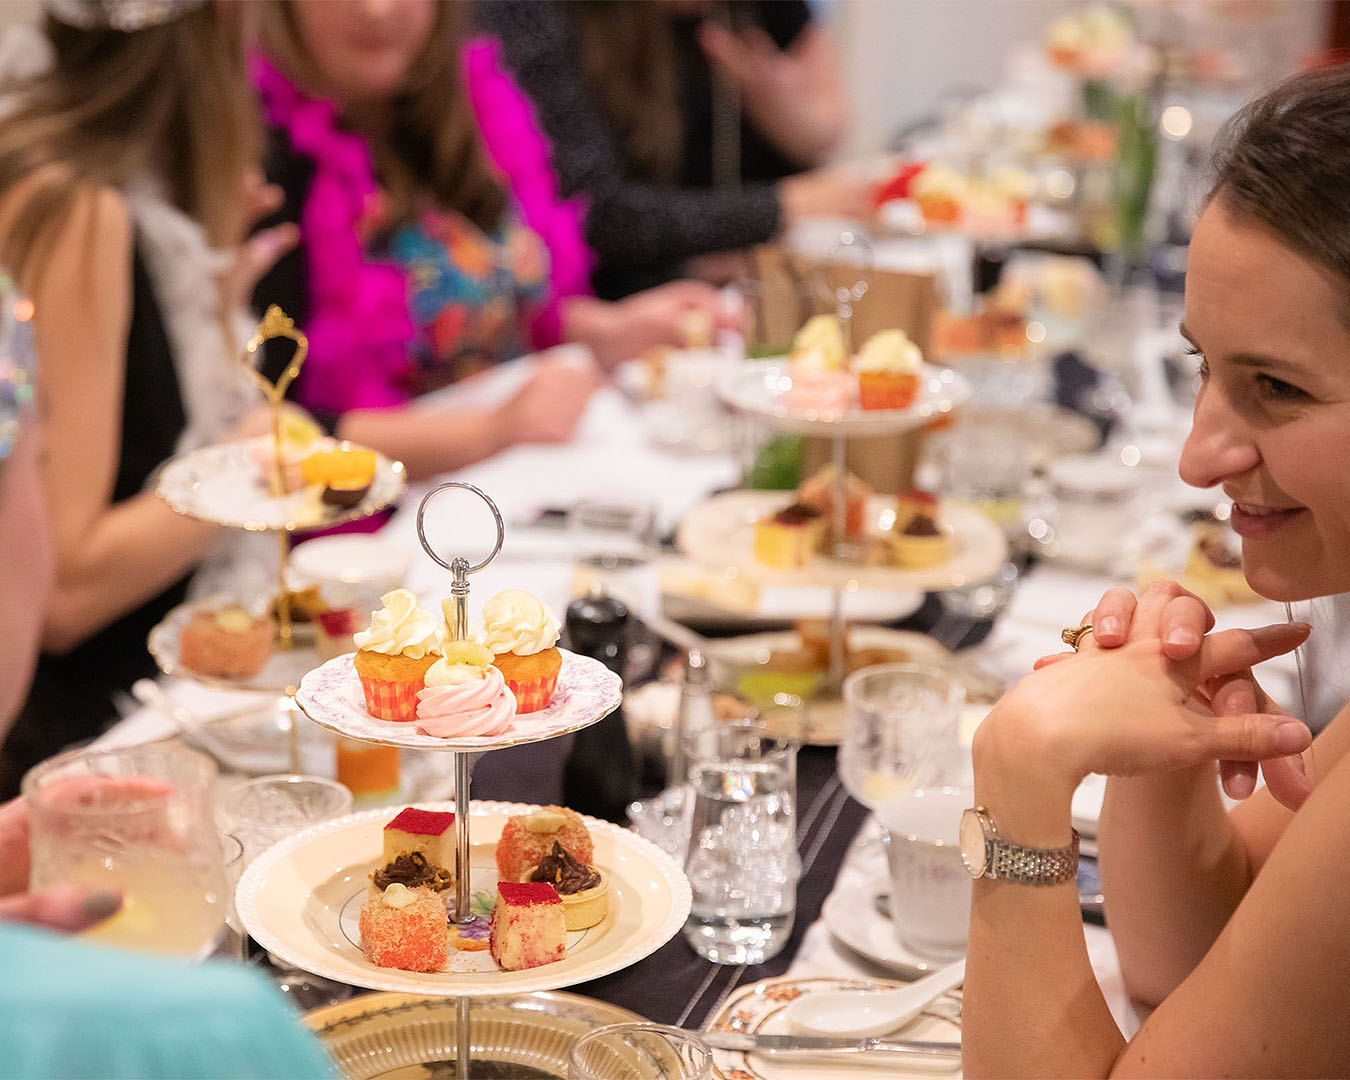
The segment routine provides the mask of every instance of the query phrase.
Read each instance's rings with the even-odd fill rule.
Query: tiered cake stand
[[[992,575],[1007,558],[1007,545],[1000,528],[976,508],[950,499],[942,503],[942,519],[952,541],[953,556],[936,566],[920,569],[866,565],[853,542],[840,539],[832,552],[815,558],[799,570],[783,571],[766,566],[753,558],[754,523],[795,500],[792,492],[736,491],[713,497],[685,517],[678,534],[679,546],[694,560],[723,569],[731,568],[749,579],[780,584],[823,586],[833,589],[830,684],[836,691],[844,675],[845,631],[843,616],[843,593],[861,589],[934,590],[961,587]],[[898,435],[942,419],[969,398],[969,387],[964,378],[952,370],[924,366],[917,398],[907,409],[867,411],[854,406],[841,411],[789,409],[784,400],[793,378],[786,358],[752,361],[728,370],[718,383],[719,394],[730,407],[762,419],[774,431],[823,437],[830,442],[835,483],[833,535],[845,536],[847,440],[860,436]],[[895,519],[895,499],[875,496],[868,504],[867,526],[874,533],[886,533]]]
[[[149,634],[148,648],[163,673],[220,689],[277,694],[280,704],[243,712],[231,721],[236,738],[228,741],[198,732],[186,732],[210,750],[231,758],[226,765],[268,754],[265,747],[248,745],[284,730],[289,738],[286,753],[291,771],[300,771],[298,729],[293,698],[303,675],[320,661],[317,652],[292,621],[287,571],[292,533],[322,529],[373,516],[397,500],[407,486],[403,464],[376,453],[376,471],[370,488],[358,504],[344,509],[324,504],[315,486],[284,494],[281,449],[281,413],[285,392],[300,370],[308,349],[306,337],[278,307],[271,307],[246,347],[245,366],[263,390],[272,411],[273,429],[271,436],[204,447],[168,462],[160,474],[155,493],[177,513],[205,523],[252,532],[274,532],[278,538],[277,635],[272,654],[255,677],[234,679],[205,675],[182,665],[179,658],[182,631],[198,610],[240,597],[191,601],[173,609]],[[260,376],[252,361],[267,339],[287,337],[296,344],[293,359],[275,384]],[[276,473],[267,484],[260,475],[259,459],[265,461],[269,449],[275,454]],[[278,724],[278,707],[285,719]]]

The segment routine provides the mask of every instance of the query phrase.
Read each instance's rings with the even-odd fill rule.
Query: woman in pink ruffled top
[[[426,672],[424,689],[418,693],[417,727],[420,732],[435,737],[453,738],[502,735],[511,727],[516,715],[516,701],[499,670],[492,665],[492,653],[483,646],[472,642],[459,642],[446,645],[443,656]]]
[[[514,88],[489,44],[467,48],[460,24],[468,6],[419,0],[379,5],[336,0],[276,0],[259,6],[262,50],[252,68],[271,135],[269,175],[287,194],[281,217],[300,224],[300,247],[260,284],[254,305],[280,304],[305,330],[311,347],[294,396],[339,435],[402,459],[413,478],[451,471],[519,443],[560,442],[570,438],[591,393],[609,368],[656,345],[683,345],[692,324],[705,333],[728,320],[716,291],[699,282],[679,282],[612,304],[588,295],[589,254],[581,236],[582,206],[559,199],[544,144],[526,100]],[[562,342],[584,345],[590,351],[544,358],[505,401],[446,410],[414,399],[501,361]],[[285,364],[281,351],[267,354],[269,369]]]

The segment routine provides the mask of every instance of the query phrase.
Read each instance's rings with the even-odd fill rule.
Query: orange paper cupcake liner
[[[913,402],[918,392],[918,378],[914,375],[899,375],[864,372],[859,375],[859,400],[862,410],[898,410],[908,408]]]
[[[504,677],[507,686],[516,698],[518,714],[530,713],[547,707],[551,703],[559,674],[555,673],[527,681],[517,681],[508,677]]]
[[[405,680],[398,681],[384,680],[361,676],[360,680],[367,709],[372,715],[380,719],[401,722],[411,722],[415,720],[419,692],[425,684],[421,679],[415,681]]]

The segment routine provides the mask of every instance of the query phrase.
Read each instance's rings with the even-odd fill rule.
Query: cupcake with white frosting
[[[517,713],[523,714],[546,708],[552,701],[561,665],[561,654],[556,647],[561,626],[555,615],[537,598],[521,590],[507,590],[498,594],[486,603],[482,611],[483,643],[494,655],[493,664],[502,674],[517,703]]]
[[[354,660],[368,711],[379,719],[406,722],[416,720],[417,695],[423,688],[426,673],[440,656],[440,624],[436,617],[418,607],[416,597],[407,589],[396,589],[381,597],[382,608],[372,613],[370,627],[352,636],[357,648]]]

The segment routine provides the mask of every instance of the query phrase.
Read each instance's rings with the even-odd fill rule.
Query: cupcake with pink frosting
[[[517,712],[516,701],[502,674],[493,664],[493,653],[483,645],[468,640],[445,644],[442,657],[427,670],[424,687],[418,694],[416,718],[418,731],[434,737],[451,738],[501,735],[511,727]]]

